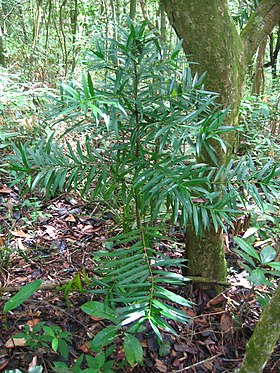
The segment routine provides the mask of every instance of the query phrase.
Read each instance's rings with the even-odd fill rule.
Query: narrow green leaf
[[[234,237],[234,242],[238,244],[239,247],[247,253],[247,254],[260,261],[260,258],[256,250],[249,244],[243,239],[239,237]]]
[[[16,294],[8,301],[5,303],[4,308],[4,313],[6,314],[10,311],[19,306],[26,300],[34,293],[38,290],[43,281],[39,280],[34,280],[36,281],[27,284]]]
[[[190,306],[191,304],[190,302],[181,296],[174,293],[164,288],[159,286],[155,286],[155,295],[165,299],[169,299],[174,302],[180,304],[184,306]]]
[[[270,267],[280,271],[280,262],[271,262],[267,263],[268,267],[269,265]]]

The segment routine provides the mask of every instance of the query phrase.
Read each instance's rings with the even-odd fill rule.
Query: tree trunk
[[[179,38],[183,40],[183,47],[189,61],[199,63],[191,65],[192,71],[200,75],[206,71],[205,85],[207,90],[219,93],[219,101],[222,107],[231,109],[226,125],[237,125],[238,114],[247,65],[252,58],[262,40],[269,34],[280,19],[280,0],[263,0],[255,12],[250,18],[241,35],[239,35],[230,15],[226,0],[175,0],[171,1],[162,0],[169,20]],[[190,228],[187,232],[186,256],[188,260],[188,275],[201,276],[206,274],[209,279],[224,282],[226,274],[226,264],[221,230],[216,231],[211,225],[209,231],[204,232],[202,237],[197,237]],[[235,140],[234,131],[224,138],[228,143],[228,154],[224,153],[219,143],[213,144],[218,155],[220,165],[225,164],[230,157]],[[205,155],[203,161],[212,164],[211,159]]]
[[[207,71],[205,82],[206,89],[220,94],[219,100],[224,108],[230,107],[232,111],[228,118],[228,126],[236,123],[242,91],[242,84],[245,74],[245,66],[243,62],[243,56],[244,52],[242,44],[228,11],[226,1],[210,1],[201,0],[179,1],[172,2],[166,1],[165,6],[168,17],[178,36],[183,39],[183,48],[189,60],[200,63],[191,65],[192,72],[200,74]],[[213,226],[200,237],[196,236],[192,229],[187,229],[186,257],[188,261],[187,275],[207,277],[212,280],[225,281],[226,277],[226,265],[223,240],[221,229],[217,233]],[[219,164],[226,162],[226,154],[216,145],[216,151],[219,157]],[[205,155],[204,161],[212,164],[211,159]],[[234,137],[225,139],[230,143],[234,144]]]
[[[160,31],[161,39],[163,43],[166,43],[167,38],[166,33],[166,16],[164,8],[161,2],[160,5]]]
[[[130,0],[130,10],[129,15],[132,20],[134,20],[136,15],[137,5],[137,0]]]
[[[278,27],[278,31],[276,39],[276,44],[274,48],[274,34],[272,33],[271,32],[269,44],[270,54],[270,62],[264,65],[266,67],[271,67],[272,79],[274,83],[277,77],[277,60],[280,49],[280,23],[279,21]]]
[[[0,66],[6,67],[6,62],[5,53],[3,37],[4,27],[4,16],[2,6],[2,1],[0,0]]]
[[[280,336],[280,284],[279,284],[268,304],[264,310],[255,328],[254,332],[247,345],[245,357],[239,370],[239,373],[261,373],[263,370]]]
[[[77,31],[78,23],[77,25],[78,17],[78,0],[74,0],[74,5],[73,3],[74,8],[70,11],[71,27],[72,33],[72,55],[71,72],[71,76],[72,74],[73,76],[76,65],[77,53],[76,38],[77,40]]]
[[[39,32],[41,24],[43,8],[42,10],[42,0],[38,0],[36,12],[34,19],[33,30],[33,42],[32,47],[35,51],[37,48],[38,40],[39,36]]]
[[[264,73],[264,60],[267,42],[267,39],[264,39],[262,43],[260,45],[258,49],[258,51],[255,69],[254,78],[252,89],[252,94],[255,95],[259,95],[264,93],[265,80]]]

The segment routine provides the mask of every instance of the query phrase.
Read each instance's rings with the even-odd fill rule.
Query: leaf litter
[[[26,323],[31,329],[40,322],[58,326],[64,331],[71,333],[71,342],[69,358],[67,362],[69,366],[75,362],[82,353],[90,353],[89,342],[107,323],[101,318],[91,317],[83,312],[80,307],[91,299],[90,295],[84,292],[94,271],[95,264],[92,259],[92,253],[100,249],[107,238],[118,232],[118,227],[114,227],[113,212],[103,211],[101,206],[91,206],[70,193],[41,204],[39,214],[28,201],[29,195],[23,199],[19,198],[16,190],[0,184],[0,258],[1,262],[0,283],[0,306],[2,310],[12,295],[24,285],[37,280],[43,280],[41,288],[22,304],[4,315],[0,314],[0,370],[19,369],[25,372],[31,366],[42,365],[45,372],[52,372],[52,362],[60,359],[59,353],[43,347],[34,351],[25,345],[25,338],[13,339],[14,335],[20,332]],[[241,362],[245,352],[246,344],[252,334],[261,310],[254,297],[240,267],[229,279],[231,286],[222,293],[213,298],[188,284],[183,295],[195,303],[193,308],[181,307],[192,319],[188,325],[180,325],[173,321],[173,326],[178,332],[178,336],[162,333],[163,341],[161,346],[150,327],[137,335],[144,352],[144,364],[131,367],[127,364],[122,368],[121,372],[197,372],[233,372]],[[158,248],[167,251],[174,256],[178,257],[178,245],[184,247],[184,234],[175,235],[177,245],[165,242]],[[279,358],[280,350],[278,345],[264,371],[265,372],[278,372],[280,368]],[[111,356],[118,363],[124,360],[124,352],[120,338]],[[68,282],[72,282],[72,287],[66,292]],[[172,232],[177,228],[171,228]]]

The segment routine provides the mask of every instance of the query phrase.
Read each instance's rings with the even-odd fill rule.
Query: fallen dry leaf
[[[32,370],[30,369],[34,367],[37,366],[37,356],[34,356],[32,359],[31,363],[29,365],[29,371]]]
[[[219,295],[209,301],[206,305],[207,308],[211,306],[216,305],[223,302],[223,300],[224,302],[226,298],[225,297],[223,294],[219,294]]]
[[[43,234],[43,235],[47,234],[48,235],[52,238],[54,239],[57,238],[57,228],[54,227],[50,225],[45,225],[42,227],[46,229],[45,230]]]
[[[208,369],[208,370],[213,372],[213,365],[211,361],[205,361],[204,364],[205,368]]]
[[[25,346],[26,342],[26,339],[24,338],[9,338],[5,344],[5,347],[8,348],[20,347]]]
[[[19,230],[17,231],[12,231],[10,232],[13,236],[22,238],[26,238],[29,239],[33,237],[29,234],[25,232]]]
[[[163,361],[156,359],[155,360],[155,365],[158,370],[163,373],[165,373],[169,370],[167,370],[167,366],[163,363]]]
[[[12,189],[2,186],[0,186],[0,193],[5,194],[10,194],[12,191]]]
[[[69,214],[65,219],[65,221],[70,222],[76,222],[76,218],[71,214]]]
[[[3,357],[0,356],[0,371],[2,371],[7,365],[9,361],[7,358]]]
[[[3,237],[0,236],[0,248],[2,248],[6,247],[5,241],[4,241]]]
[[[205,318],[201,317],[198,318],[197,316],[195,319],[194,317],[194,322],[195,324],[206,325],[204,326],[208,325],[208,322]]]
[[[233,324],[232,319],[228,313],[224,313],[221,318],[220,322],[221,328],[224,332],[227,331],[228,331],[232,328]]]
[[[89,348],[89,344],[87,341],[86,343],[80,346],[79,345],[79,350],[80,350],[85,353],[88,353],[90,349]]]
[[[26,323],[29,327],[29,328],[32,332],[34,326],[41,322],[41,320],[37,318],[37,319],[28,320]]]

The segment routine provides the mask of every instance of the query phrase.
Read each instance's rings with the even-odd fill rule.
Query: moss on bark
[[[203,237],[196,236],[194,231],[191,229],[187,229],[187,238],[185,255],[188,260],[187,265],[186,275],[206,277],[214,281],[221,282],[225,282],[227,270],[224,254],[224,245],[223,238],[220,231],[217,233],[212,225],[209,231],[204,232]],[[222,289],[218,285],[214,285],[209,283],[200,284],[200,288],[211,288],[217,292]]]
[[[249,22],[241,36],[238,33],[229,12],[227,0],[172,0],[162,0],[168,17],[171,24],[180,39],[183,39],[183,47],[189,61],[199,63],[191,65],[192,71],[200,74],[207,72],[205,83],[206,89],[219,93],[219,101],[222,107],[231,109],[227,119],[227,125],[236,125],[238,118],[238,114],[246,71],[249,60],[266,34],[270,32],[280,19],[280,0],[263,0],[260,6]],[[190,274],[203,276],[224,282],[226,271],[223,242],[221,232],[216,232],[212,225],[209,232],[205,232],[202,237],[196,237],[193,232],[189,230],[186,254]],[[226,163],[230,157],[232,148],[235,142],[235,133],[231,132],[225,139],[228,143],[228,155],[224,154],[219,144],[213,144],[218,155],[220,164]],[[204,161],[212,163],[208,156]],[[261,31],[257,30],[261,25]]]
[[[245,356],[242,364],[239,370],[239,373],[261,373],[266,364],[280,336],[280,282],[269,303],[263,312],[259,321],[256,326],[253,334],[248,343]]]

